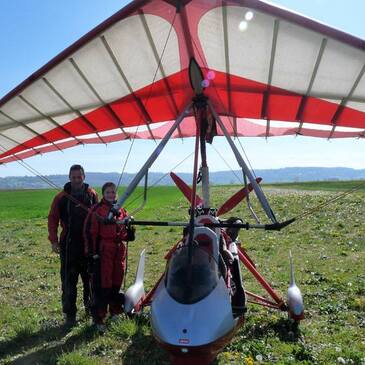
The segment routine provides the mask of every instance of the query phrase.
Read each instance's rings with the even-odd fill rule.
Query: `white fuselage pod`
[[[173,346],[188,348],[192,346],[203,346],[214,342],[224,336],[235,328],[237,321],[233,318],[229,292],[223,279],[221,276],[215,289],[207,296],[198,302],[191,304],[182,304],[173,299],[167,291],[164,281],[161,282],[154,296],[151,308],[151,322],[153,333],[160,341]]]
[[[288,296],[287,302],[288,302],[289,313],[290,317],[294,319],[295,320],[300,320],[304,318],[304,307],[302,295],[300,289],[294,284],[288,288],[288,292],[287,296]]]
[[[302,320],[304,317],[304,307],[302,295],[300,290],[297,286],[295,282],[294,271],[293,258],[290,250],[289,254],[290,262],[290,284],[287,295],[288,297],[288,311],[289,315],[293,320],[298,321]]]

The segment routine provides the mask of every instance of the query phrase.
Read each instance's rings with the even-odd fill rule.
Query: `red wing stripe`
[[[65,129],[71,132],[73,136],[80,137],[94,132],[85,123],[83,119],[87,118],[95,127],[98,133],[115,129],[115,122],[104,105],[80,117],[73,119],[59,127],[50,130],[28,140],[19,140],[19,145],[4,153],[0,153],[0,162],[10,162],[12,157],[5,161],[5,157],[24,151],[27,158],[35,154],[27,152],[25,146],[29,148],[37,148],[46,143],[56,143],[56,149],[69,145],[58,141],[65,137],[63,131]],[[237,76],[230,75],[231,88],[232,112],[237,119],[237,131],[233,130],[230,132],[239,136],[266,136],[266,128],[248,121],[239,121],[240,118],[261,119],[261,105],[266,85],[258,82]],[[268,102],[268,118],[272,121],[295,121],[304,96],[271,86]],[[132,127],[140,124],[141,110],[135,98],[143,103],[148,99],[150,84],[132,94],[126,96],[109,104],[118,117],[125,123],[125,128]],[[339,104],[311,96],[307,96],[305,106],[301,110],[301,123],[308,123],[320,125],[330,125]],[[175,120],[176,116],[169,106],[169,97],[164,80],[162,79],[154,83],[151,98],[146,109],[151,118],[152,123]],[[183,70],[167,77],[177,107],[180,111],[193,96],[189,83],[187,70]],[[224,118],[228,109],[227,101],[222,104],[222,100],[228,101],[226,85],[226,74],[215,70],[214,88],[207,88],[205,92],[210,99],[217,107],[217,112]],[[345,105],[335,124],[340,127],[345,127],[365,129],[365,113]],[[328,138],[330,134],[329,130],[311,129],[307,127],[301,128],[299,134],[323,138]],[[298,127],[276,128],[270,125],[270,136],[293,135],[298,131]],[[336,131],[331,136],[331,138],[361,137],[361,131]],[[114,134],[110,138],[102,137],[105,142],[126,139],[128,134],[126,129],[126,136],[122,133]],[[186,123],[181,124],[181,132],[183,137],[189,137],[194,135],[194,130],[190,128],[185,129]],[[140,132],[136,138],[152,138],[148,133]],[[80,138],[83,143],[99,143],[97,140]],[[153,134],[155,138],[159,138],[157,127]],[[25,123],[24,128],[31,129]],[[173,137],[178,138],[179,134]]]

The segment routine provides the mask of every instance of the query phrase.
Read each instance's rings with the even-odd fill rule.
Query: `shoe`
[[[119,321],[120,317],[119,315],[115,314],[111,316],[110,319],[112,322],[116,322]]]
[[[106,328],[105,324],[96,324],[96,328],[97,330],[100,334],[104,334],[106,332]]]
[[[77,323],[76,319],[76,315],[72,315],[64,313],[64,326],[68,327],[72,327],[76,325]]]

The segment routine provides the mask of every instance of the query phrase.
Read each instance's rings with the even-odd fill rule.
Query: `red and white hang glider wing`
[[[162,138],[171,123],[193,97],[188,74],[189,59],[194,56],[210,84],[204,91],[233,136],[259,136],[302,135],[328,138],[363,137],[365,128],[365,41],[296,14],[258,0],[136,0],[94,29],[47,64],[0,100],[0,164],[40,153],[62,149],[85,143],[106,143],[134,136],[134,127],[141,125],[135,138]],[[185,137],[195,134],[195,127],[192,117],[187,117],[173,137]]]

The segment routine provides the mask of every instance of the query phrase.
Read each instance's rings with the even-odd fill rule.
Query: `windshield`
[[[216,286],[220,276],[217,263],[211,255],[204,249],[194,245],[192,249],[191,259],[189,264],[189,251],[187,246],[183,246],[177,249],[174,253],[168,264],[168,269],[165,282],[168,293],[178,302],[184,304],[192,304],[206,297]]]

